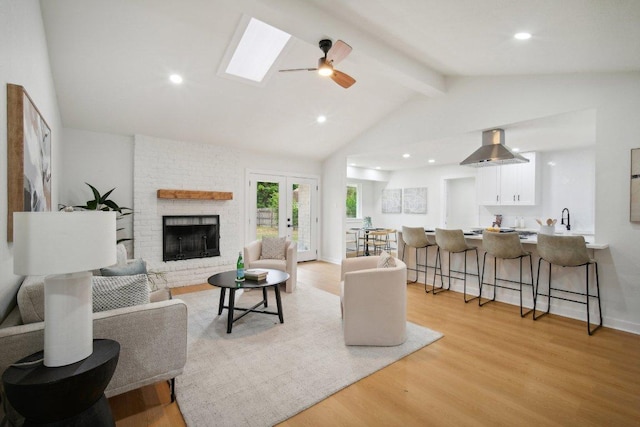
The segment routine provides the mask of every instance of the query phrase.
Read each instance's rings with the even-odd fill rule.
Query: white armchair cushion
[[[285,237],[279,238],[267,237],[263,237],[262,242],[261,252],[260,259],[268,259],[285,260],[285,253],[286,239]]]

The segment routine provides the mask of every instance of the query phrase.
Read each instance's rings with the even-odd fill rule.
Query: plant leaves
[[[101,202],[112,210],[119,212],[121,212],[121,208],[116,203],[111,200],[105,200]]]
[[[96,188],[90,184],[89,184],[85,182],[85,184],[89,186],[91,189],[94,195],[96,202],[99,201],[100,197],[100,194]]]
[[[113,188],[110,190],[101,197],[100,198],[100,203],[106,203],[108,200],[108,196],[116,189],[114,188]]]

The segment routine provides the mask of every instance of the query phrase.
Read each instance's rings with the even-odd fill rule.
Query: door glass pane
[[[311,185],[307,184],[293,184],[291,189],[292,191],[292,221],[293,225],[292,240],[297,242],[298,253],[310,250],[311,246]]]
[[[279,183],[275,182],[258,181],[256,188],[256,205],[257,209],[256,214],[256,239],[261,240],[263,236],[272,237],[278,237],[279,235]]]

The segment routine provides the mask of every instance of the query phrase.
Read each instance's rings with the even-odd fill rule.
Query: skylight
[[[291,35],[285,32],[254,18],[251,18],[241,38],[225,71],[226,73],[257,82],[261,82],[289,40]]]

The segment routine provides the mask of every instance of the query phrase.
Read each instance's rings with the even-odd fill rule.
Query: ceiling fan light
[[[318,68],[318,73],[322,76],[331,76],[333,73],[333,69],[332,65],[326,62],[325,58],[321,58],[319,59]]]

